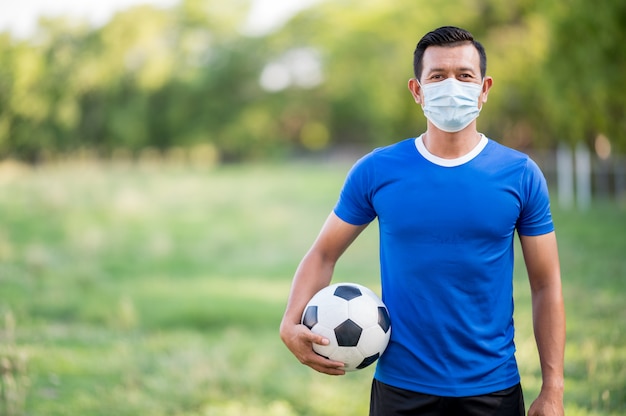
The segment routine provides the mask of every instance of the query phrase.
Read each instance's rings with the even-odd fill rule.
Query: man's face
[[[449,78],[453,78],[463,82],[470,82],[478,84],[482,84],[482,92],[479,98],[479,109],[487,100],[488,92],[493,83],[492,78],[487,76],[483,79],[481,74],[480,65],[480,57],[478,51],[472,43],[452,47],[436,46],[429,46],[424,52],[422,60],[422,72],[419,83],[414,79],[409,80],[409,89],[417,104],[424,104],[421,85],[442,81]]]

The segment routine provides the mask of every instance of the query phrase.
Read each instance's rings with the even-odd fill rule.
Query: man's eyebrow
[[[477,72],[474,68],[470,67],[459,67],[454,69],[457,72],[469,72],[473,73]],[[440,68],[434,67],[436,68],[432,68],[428,69],[426,73],[436,73],[445,72],[448,70],[445,68]]]

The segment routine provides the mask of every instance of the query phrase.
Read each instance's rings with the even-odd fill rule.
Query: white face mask
[[[446,132],[457,132],[468,126],[473,120],[477,118],[480,112],[478,105],[479,98],[482,91],[482,84],[478,84],[471,82],[462,82],[453,78],[449,78],[443,81],[430,83],[423,85],[420,84],[424,99],[423,110],[426,117],[429,120],[439,129]]]

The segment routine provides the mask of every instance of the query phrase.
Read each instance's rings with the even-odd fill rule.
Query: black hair
[[[479,53],[480,61],[480,68],[482,79],[486,74],[486,70],[487,62],[486,53],[482,44],[474,39],[472,34],[468,31],[454,26],[444,26],[425,34],[418,43],[414,52],[413,68],[415,77],[419,80],[421,76],[422,69],[422,60],[425,50],[430,46],[443,46],[450,47],[457,46],[464,43],[469,43],[473,44]]]

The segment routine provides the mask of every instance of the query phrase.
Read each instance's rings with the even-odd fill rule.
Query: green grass
[[[299,364],[280,342],[277,331],[295,266],[312,242],[333,204],[349,166],[344,164],[293,164],[278,166],[246,166],[197,169],[164,165],[138,166],[80,163],[24,169],[0,165],[0,415],[361,415],[367,413],[372,368],[337,378],[321,375]],[[626,345],[624,296],[626,292],[626,210],[604,203],[585,213],[554,211],[559,239],[568,321],[568,345],[566,353],[566,406],[568,415],[617,415],[626,413]],[[538,394],[540,375],[532,333],[529,291],[522,264],[517,265],[515,281],[518,360],[528,401]],[[337,267],[335,281],[356,281],[378,290],[377,231],[373,225],[355,242]]]

